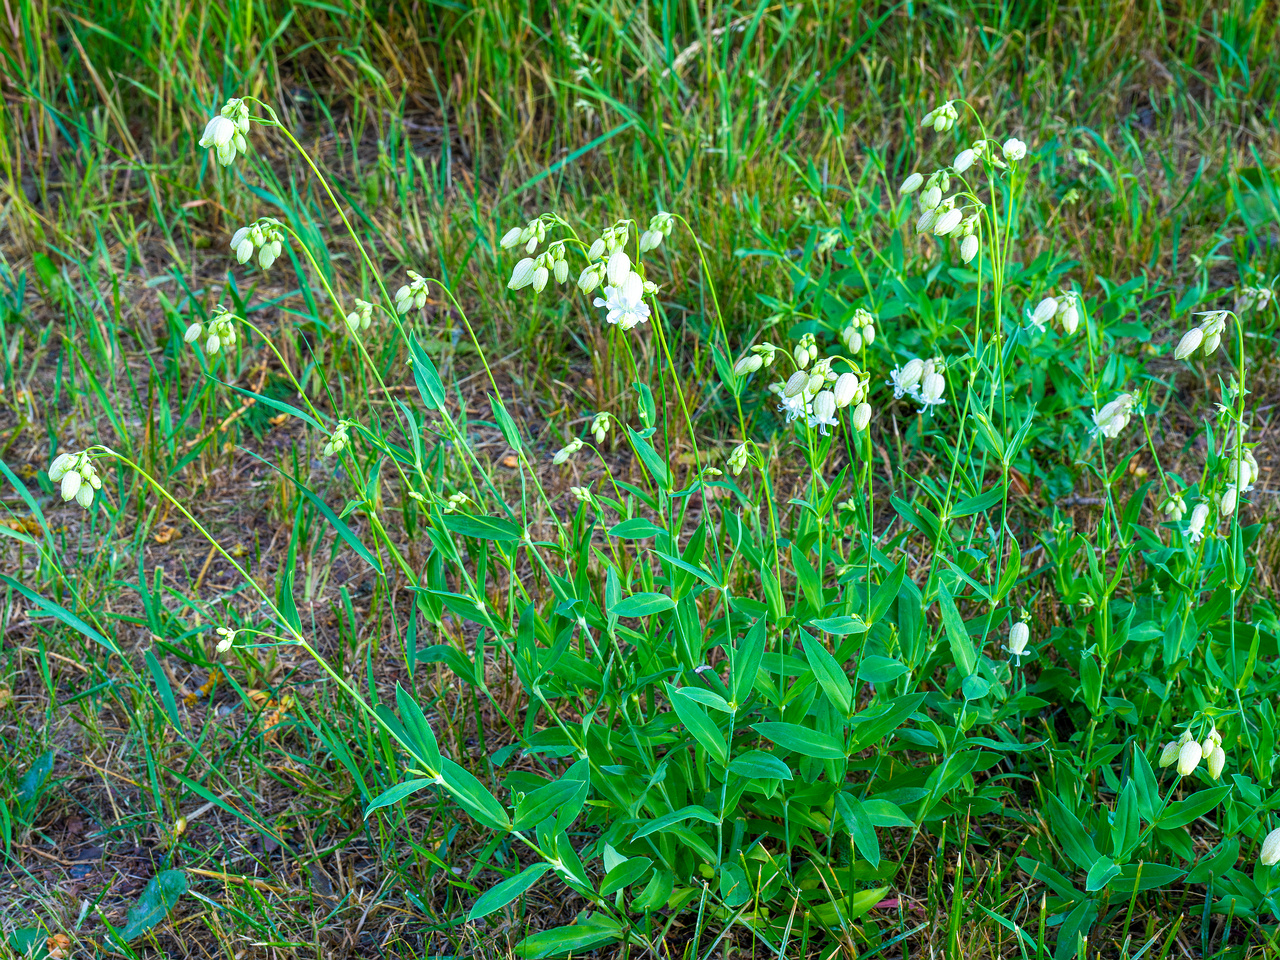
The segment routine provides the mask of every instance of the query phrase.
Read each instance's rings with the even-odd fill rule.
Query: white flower
[[[500,241],[500,245],[502,249],[509,249],[520,243],[523,228],[517,227],[513,227],[503,235]]]
[[[349,421],[339,420],[336,425],[323,450],[323,455],[327,457],[339,454],[350,444],[350,438],[348,432]]]
[[[1061,321],[1065,332],[1068,336],[1073,335],[1078,327],[1080,320],[1079,304],[1080,300],[1079,294],[1073,291],[1065,291],[1059,299],[1057,311],[1057,315]]]
[[[979,238],[975,235],[970,234],[963,239],[961,246],[961,258],[964,263],[968,263],[973,260],[979,251],[980,245]]]
[[[1039,302],[1031,316],[1031,322],[1042,330],[1045,329],[1046,323],[1057,314],[1059,303],[1054,297],[1046,297]]]
[[[281,224],[273,218],[263,218],[248,226],[239,228],[231,238],[230,246],[237,260],[242,264],[246,263],[253,254],[254,250],[258,248],[260,268],[267,270],[280,255],[283,249],[284,232]]]
[[[817,427],[822,435],[826,435],[829,426],[839,426],[835,415],[837,406],[834,393],[829,390],[823,390],[816,395],[812,403],[812,414],[807,421],[810,428]]]
[[[920,381],[924,372],[924,362],[918,358],[914,358],[902,367],[895,367],[890,375],[891,379],[885,384],[894,387],[894,399],[900,399],[905,395],[914,393],[915,388]]]
[[[1095,409],[1092,415],[1094,426],[1091,432],[1095,437],[1100,434],[1110,439],[1116,438],[1128,424],[1135,401],[1133,395],[1125,393],[1108,403],[1100,410]]]
[[[1179,361],[1185,360],[1197,351],[1203,344],[1205,337],[1203,330],[1195,326],[1183,335],[1174,351],[1174,358]]]
[[[953,127],[958,118],[958,114],[952,101],[947,101],[925,114],[921,121],[921,127],[931,127],[938,133],[945,132]]]
[[[1002,151],[1005,159],[1011,162],[1019,161],[1025,157],[1027,150],[1026,144],[1021,140],[1014,138],[1009,138],[1003,145]]]
[[[858,376],[850,371],[840,375],[833,390],[837,408],[844,408],[848,406],[856,399],[860,386]]]
[[[928,187],[922,195],[920,202],[923,209],[927,211],[935,210],[942,203],[942,192],[940,186],[935,184]]]
[[[220,637],[216,645],[216,654],[222,654],[228,651],[234,643],[238,631],[223,627],[217,627],[214,632]]]
[[[597,444],[603,444],[608,431],[610,422],[609,413],[602,412],[597,414],[593,420],[590,428]]]
[[[1181,746],[1177,760],[1177,771],[1180,777],[1190,776],[1198,766],[1203,757],[1201,745],[1192,739]]]
[[[1280,861],[1280,828],[1270,832],[1263,841],[1258,861],[1265,866],[1271,866]]]
[[[807,414],[807,399],[803,390],[801,392],[792,396],[783,396],[782,401],[778,409],[785,414],[786,422],[791,422]]]
[[[554,465],[562,465],[577,453],[584,445],[583,441],[579,438],[575,438],[555,454],[552,461]]]
[[[211,354],[215,354],[224,346],[233,346],[237,339],[234,323],[238,318],[219,304],[215,309],[214,314],[209,324],[205,350]],[[197,320],[189,326],[184,335],[185,342],[192,343],[205,333],[205,327]]]
[[[1170,766],[1177,760],[1180,749],[1180,743],[1175,740],[1165,744],[1159,757],[1158,764],[1162,768]]]
[[[610,284],[616,287],[622,286],[631,275],[631,263],[628,255],[620,249],[613,252],[608,259],[606,266],[606,275]]]
[[[842,339],[850,353],[856,353],[860,352],[863,346],[863,339],[861,334],[857,328],[849,327],[842,332]]]
[[[1208,505],[1204,503],[1198,503],[1192,512],[1187,532],[1190,542],[1195,543],[1200,541],[1203,537],[1204,528],[1210,511]]]
[[[346,315],[346,321],[352,332],[370,329],[373,305],[366,301],[356,298],[354,309]]]
[[[234,121],[220,114],[208,121],[198,146],[213,149],[220,164],[229,166],[234,160],[238,149],[243,149],[243,135],[239,133]]]
[[[397,290],[394,298],[397,314],[404,315],[411,309],[421,309],[425,306],[427,298],[427,282],[425,278],[410,269],[407,273],[410,282]]]
[[[900,187],[900,193],[905,194],[909,194],[919,189],[924,182],[923,176],[918,172],[912,172],[904,181]]]
[[[651,309],[643,300],[644,293],[643,282],[638,273],[628,273],[620,285],[611,285],[604,288],[604,298],[594,298],[594,306],[607,308],[606,318],[607,323],[617,324],[624,330],[629,330],[649,319]]]
[[[747,445],[744,443],[735,447],[731,453],[727,461],[728,465],[735,476],[740,475],[747,463],[748,459],[748,452]]]
[[[870,422],[872,414],[872,409],[869,403],[863,402],[856,406],[852,417],[852,424],[855,430],[860,432],[866,430]]]
[[[976,158],[975,151],[971,148],[966,148],[957,155],[952,165],[953,170],[958,174],[962,174],[972,166]]]
[[[1029,626],[1024,622],[1016,622],[1010,627],[1006,649],[1011,657],[1019,658],[1026,653],[1026,649],[1030,638]]]
[[[963,218],[963,211],[953,208],[943,213],[938,219],[933,228],[934,234],[938,236],[946,236],[956,229],[959,225]]]
[[[674,217],[669,213],[659,213],[650,219],[649,228],[640,236],[639,247],[641,254],[658,247],[664,238],[671,234],[674,224]]]
[[[512,275],[507,285],[508,289],[518,290],[533,283],[538,269],[537,262],[533,257],[527,257],[518,261],[514,268]]]
[[[1176,493],[1171,495],[1160,505],[1159,509],[1169,520],[1179,523],[1188,510],[1185,502],[1179,494]]]
[[[96,490],[101,488],[101,481],[87,451],[75,454],[65,453],[55,459],[48,470],[51,482],[60,482],[60,493],[64,501],[76,500],[83,508],[89,509],[93,502]]]
[[[930,372],[923,378],[917,400],[923,407],[927,408],[945,403],[943,396],[946,386],[945,379],[940,373]]]
[[[763,367],[764,363],[762,357],[754,353],[748,353],[741,358],[735,365],[734,370],[737,375],[742,376],[758,371]]]
[[[791,375],[784,386],[782,391],[784,398],[792,398],[799,395],[803,395],[807,389],[809,381],[809,375],[802,370],[798,370]]]
[[[1237,488],[1233,485],[1227,485],[1219,497],[1219,511],[1222,518],[1230,517],[1236,508],[1238,497]]]
[[[916,222],[915,229],[918,234],[926,233],[931,230],[938,217],[938,212],[936,208],[926,210]]]

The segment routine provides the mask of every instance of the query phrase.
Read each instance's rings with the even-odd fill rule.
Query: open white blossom
[[[826,435],[829,427],[838,426],[838,421],[836,417],[836,398],[833,392],[829,390],[823,390],[814,397],[811,407],[811,413],[807,421],[809,428],[817,427],[821,434]]]
[[[611,324],[617,324],[624,330],[629,330],[641,323],[647,322],[650,316],[650,307],[644,301],[644,283],[639,274],[632,272],[627,274],[620,285],[611,285],[604,288],[604,298],[596,297],[593,305],[607,309],[605,320]]]
[[[1206,503],[1199,503],[1192,511],[1187,532],[1190,542],[1197,543],[1203,538],[1205,525],[1209,515],[1210,509]]]
[[[1091,432],[1094,437],[1101,435],[1109,439],[1117,438],[1128,423],[1137,399],[1131,394],[1125,393],[1103,406],[1100,410],[1095,408],[1092,415],[1094,426]]]

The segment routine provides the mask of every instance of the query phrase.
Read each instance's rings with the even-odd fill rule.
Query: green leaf
[[[638,618],[652,615],[673,609],[676,605],[675,601],[669,596],[659,593],[644,592],[634,594],[619,601],[612,610],[618,617],[627,617]]]
[[[651,858],[637,855],[618,864],[606,874],[601,884],[599,892],[601,896],[608,896],[624,888],[640,881],[648,872],[652,864]]]
[[[411,365],[420,396],[428,409],[437,410],[442,409],[445,401],[444,388],[434,364],[411,332],[408,337]]]
[[[945,583],[939,582],[939,604],[944,626],[952,652],[954,661],[962,676],[974,674],[977,662],[977,654],[953,599]]]
[[[0,582],[4,583],[50,614],[61,623],[99,644],[112,653],[120,655],[119,651],[111,641],[77,616],[50,600],[46,599],[7,575],[0,574]]]
[[[505,810],[477,778],[449,758],[441,758],[441,771],[447,787],[456,800],[480,823],[493,829],[508,831],[511,825]]]
[[[731,714],[735,711],[722,697],[711,691],[700,688],[686,686],[676,690],[677,695],[693,700],[703,705],[727,714]]]
[[[7,941],[10,948],[25,960],[46,960],[49,953],[47,944],[49,933],[47,929],[40,927],[14,929],[8,937]]]
[[[219,380],[215,377],[208,378],[223,385],[240,394],[279,411],[301,419],[318,430],[327,432],[325,427],[304,411],[288,403],[265,396]]]
[[[530,888],[546,873],[552,869],[552,865],[544,861],[533,864],[514,876],[508,878],[488,890],[475,901],[468,916],[469,920],[473,921],[484,917],[504,907],[522,895]]]
[[[842,791],[835,796],[835,805],[857,850],[874,868],[878,867],[881,859],[881,850],[872,822],[861,801]]]
[[[1001,488],[996,487],[981,494],[961,500],[950,512],[951,516],[957,518],[965,517],[986,511],[995,505],[1002,502],[1003,492]]]
[[[854,715],[852,722],[856,724],[852,739],[851,754],[871,746],[891,732],[899,728],[916,710],[927,695],[920,693],[906,695],[885,703],[877,705]]]
[[[671,490],[672,477],[666,462],[660,457],[649,442],[627,424],[626,428],[631,444],[645,467],[650,474],[664,490]]]
[[[649,821],[643,821],[633,836],[632,840],[639,840],[651,834],[688,819],[696,819],[711,824],[719,823],[718,819],[705,808],[699,805],[690,805]]]
[[[1086,892],[1096,892],[1104,889],[1109,881],[1120,873],[1120,868],[1108,857],[1100,856],[1089,869],[1086,880]]]
[[[441,764],[441,757],[436,737],[428,721],[411,693],[397,683],[396,698],[405,733],[408,741],[405,745],[422,763],[432,771],[439,771]]]
[[[679,696],[677,690],[670,684],[665,684],[668,697],[680,721],[699,743],[709,752],[716,762],[723,766],[728,761],[728,748],[723,736],[717,726],[709,717],[705,709],[691,698]]]
[[[830,701],[842,715],[848,716],[853,710],[853,691],[852,686],[842,667],[820,642],[808,635],[802,633],[802,644],[809,664],[820,686]]]
[[[526,960],[540,960],[547,957],[571,953],[580,955],[620,939],[622,935],[621,927],[614,920],[595,914],[575,924],[544,930],[527,937],[516,945],[515,953]]]
[[[365,810],[364,816],[366,820],[375,810],[396,804],[401,800],[435,783],[435,778],[416,778],[395,785],[376,797]]]
[[[728,766],[730,773],[754,779],[769,779],[790,780],[794,778],[791,768],[783,761],[772,753],[759,750],[750,750],[736,757]]]
[[[522,447],[522,440],[517,426],[507,410],[500,397],[490,395],[490,405],[499,428],[508,444],[514,451],[520,451]]]
[[[816,619],[808,621],[807,626],[823,632],[838,636],[865,633],[868,628],[866,622],[861,617],[843,615],[824,619]]]
[[[1156,822],[1161,828],[1170,829],[1185,826],[1217,807],[1231,792],[1231,785],[1223,785],[1215,788],[1200,791],[1185,799],[1170,804]]]
[[[733,662],[731,682],[731,695],[735,702],[742,703],[750,692],[758,674],[765,650],[767,624],[765,619],[761,616],[747,632],[742,641],[733,652]]]
[[[846,754],[843,745],[831,735],[792,723],[780,722],[762,722],[753,725],[754,730],[778,745],[807,757],[818,759],[846,759]]]
[[[581,780],[561,779],[537,788],[528,793],[516,804],[513,830],[524,830],[534,827],[552,815],[558,815],[562,808],[574,810],[573,815],[564,821],[566,825],[576,818],[586,800],[587,783]]]
[[[150,880],[133,908],[129,911],[126,923],[117,933],[126,942],[132,941],[151,929],[163,920],[187,889],[187,878],[184,871],[171,869],[160,872]]]
[[[608,536],[625,539],[646,539],[656,537],[665,533],[665,530],[646,518],[633,518],[616,524],[608,530]]]
[[[869,683],[879,684],[888,682],[908,672],[906,665],[888,657],[877,655],[864,656],[858,668],[858,678]]]
[[[442,515],[444,526],[453,533],[482,540],[501,542],[517,542],[523,538],[523,534],[514,523],[500,518],[454,513]]]

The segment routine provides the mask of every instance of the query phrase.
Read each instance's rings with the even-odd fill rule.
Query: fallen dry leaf
[[[269,423],[273,426],[277,427],[283,425],[288,418],[288,414],[282,413],[277,416],[269,418]]]
[[[32,516],[0,519],[0,524],[10,529],[29,534],[37,534],[40,530],[40,526],[38,521]]]
[[[166,544],[176,539],[179,535],[179,531],[177,527],[171,525],[167,525],[158,529],[153,536],[154,541],[158,544]]]
[[[513,454],[508,454],[501,460],[502,466],[512,469],[516,468],[518,465],[518,458]]]

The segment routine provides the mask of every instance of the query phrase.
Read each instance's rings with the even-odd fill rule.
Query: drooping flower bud
[[[940,216],[933,229],[934,234],[938,236],[946,236],[956,229],[959,225],[963,218],[963,211],[954,208],[947,211]]]
[[[763,364],[763,360],[759,355],[753,354],[746,354],[736,364],[734,368],[735,373],[740,376],[755,372],[762,368]]]
[[[610,423],[609,413],[601,412],[596,415],[591,424],[591,430],[597,444],[603,444],[608,431]]]
[[[923,176],[918,172],[913,172],[905,179],[900,187],[900,193],[905,195],[912,193],[920,188],[924,182]]]
[[[626,280],[631,271],[631,263],[628,255],[620,249],[613,252],[607,261],[606,274],[610,284],[616,287],[621,287]]]
[[[518,290],[533,283],[538,269],[537,262],[534,258],[526,257],[517,262],[507,286],[510,290]]]
[[[1271,866],[1280,861],[1280,827],[1269,833],[1263,841],[1258,861],[1265,866]]]
[[[1204,333],[1198,326],[1187,331],[1181,338],[1174,352],[1174,360],[1186,360],[1200,348],[1204,341]]]
[[[1172,765],[1178,758],[1180,750],[1180,745],[1178,741],[1174,740],[1167,743],[1163,748],[1158,761],[1158,765],[1163,768]]]
[[[1233,485],[1228,485],[1223,491],[1219,498],[1219,510],[1222,517],[1225,518],[1231,516],[1234,512],[1237,506],[1238,496],[1237,488]]]
[[[1198,766],[1203,756],[1200,744],[1192,739],[1180,747],[1177,762],[1177,771],[1180,777],[1190,776]]]
[[[866,430],[872,417],[872,409],[869,403],[861,402],[855,408],[852,417],[852,422],[854,429],[860,432]]]
[[[728,459],[728,465],[735,476],[740,475],[747,463],[748,459],[748,452],[747,445],[744,443],[735,447]]]
[[[1168,519],[1174,522],[1180,522],[1187,511],[1186,503],[1180,494],[1175,493],[1169,496],[1160,506],[1160,512]]]
[[[809,375],[802,370],[798,370],[791,375],[786,384],[783,390],[783,396],[789,398],[794,397],[799,395],[807,389],[809,381]]]
[[[515,246],[521,242],[523,228],[519,227],[513,227],[503,235],[500,241],[501,248],[505,249],[509,249]]]
[[[575,438],[568,444],[559,450],[554,456],[552,461],[554,465],[562,465],[577,453],[582,448],[584,444],[581,438]]]
[[[834,395],[837,407],[842,409],[846,407],[853,401],[858,390],[858,379],[856,375],[850,372],[845,372],[838,377],[834,389]]]
[[[966,148],[957,155],[952,165],[953,170],[958,174],[962,174],[972,166],[976,158],[974,150],[970,148]]]
[[[938,185],[933,185],[924,192],[921,197],[921,205],[923,209],[927,211],[934,210],[941,204],[942,198],[942,191]]]
[[[968,263],[972,261],[979,251],[980,245],[979,238],[975,235],[969,235],[964,238],[961,244],[961,258],[964,263]]]
[[[1046,297],[1039,302],[1032,315],[1031,322],[1043,330],[1046,323],[1056,315],[1058,308],[1058,301],[1052,297]]]
[[[1020,621],[1013,624],[1009,631],[1007,649],[1011,656],[1019,657],[1025,653],[1030,637],[1029,625]]]

